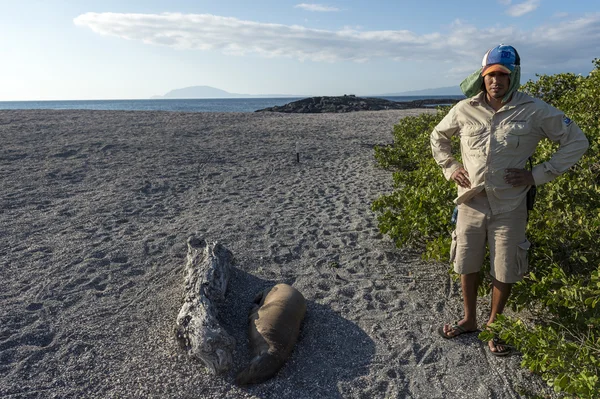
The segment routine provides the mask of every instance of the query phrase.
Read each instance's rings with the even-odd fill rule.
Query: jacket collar
[[[532,102],[535,100],[528,95],[524,93],[516,91],[513,95],[511,99],[508,103],[504,105],[503,109],[511,109],[520,105]],[[481,106],[486,103],[485,100],[485,92],[481,90],[478,94],[470,98],[468,101],[469,104],[474,107]]]

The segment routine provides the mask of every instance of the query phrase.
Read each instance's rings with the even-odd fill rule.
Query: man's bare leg
[[[493,289],[492,290],[492,303],[490,317],[487,323],[488,325],[494,322],[497,315],[502,313],[504,309],[511,292],[512,284],[508,283],[504,283],[492,278]],[[500,352],[505,350],[505,347],[501,345],[495,345],[493,341],[489,341],[488,344],[492,352]]]
[[[461,284],[463,296],[464,314],[464,318],[457,323],[467,331],[476,330],[477,328],[476,312],[477,296],[477,291],[479,280],[479,272],[461,275]],[[451,325],[447,324],[443,328],[444,334],[448,337],[458,335],[458,331],[453,330]]]

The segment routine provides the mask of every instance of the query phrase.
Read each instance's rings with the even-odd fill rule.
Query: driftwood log
[[[185,288],[182,306],[177,317],[175,332],[179,344],[192,357],[201,361],[214,373],[226,372],[232,364],[232,355],[235,345],[235,339],[228,334],[218,321],[216,303],[224,299],[232,266],[232,253],[217,242],[210,244],[205,241],[192,236],[187,241],[188,246],[187,261],[184,269],[185,279]]]

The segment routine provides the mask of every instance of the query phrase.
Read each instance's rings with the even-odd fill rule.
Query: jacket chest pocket
[[[528,124],[524,123],[508,123],[501,128],[499,132],[499,141],[504,144],[505,147],[512,149],[516,149],[523,146],[527,141],[530,130]]]
[[[489,130],[487,130],[485,126],[481,125],[467,125],[462,128],[460,134],[461,141],[464,146],[467,150],[475,151],[479,151],[484,150],[487,146],[489,135]]]

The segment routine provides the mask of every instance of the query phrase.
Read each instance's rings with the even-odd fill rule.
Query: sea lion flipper
[[[272,289],[273,288],[267,288],[267,289],[260,291],[255,297],[253,301],[256,304],[262,305],[262,302],[267,296]]]
[[[253,301],[255,304],[259,304],[264,296],[264,291],[260,291],[254,298]]]
[[[237,375],[236,380],[236,385],[244,385],[260,383],[270,378],[281,368],[283,361],[279,358],[267,352],[265,352],[253,358],[248,366]]]
[[[251,322],[257,318],[258,316],[258,310],[260,309],[260,305],[258,304],[254,304],[248,315],[248,318],[250,322]]]

